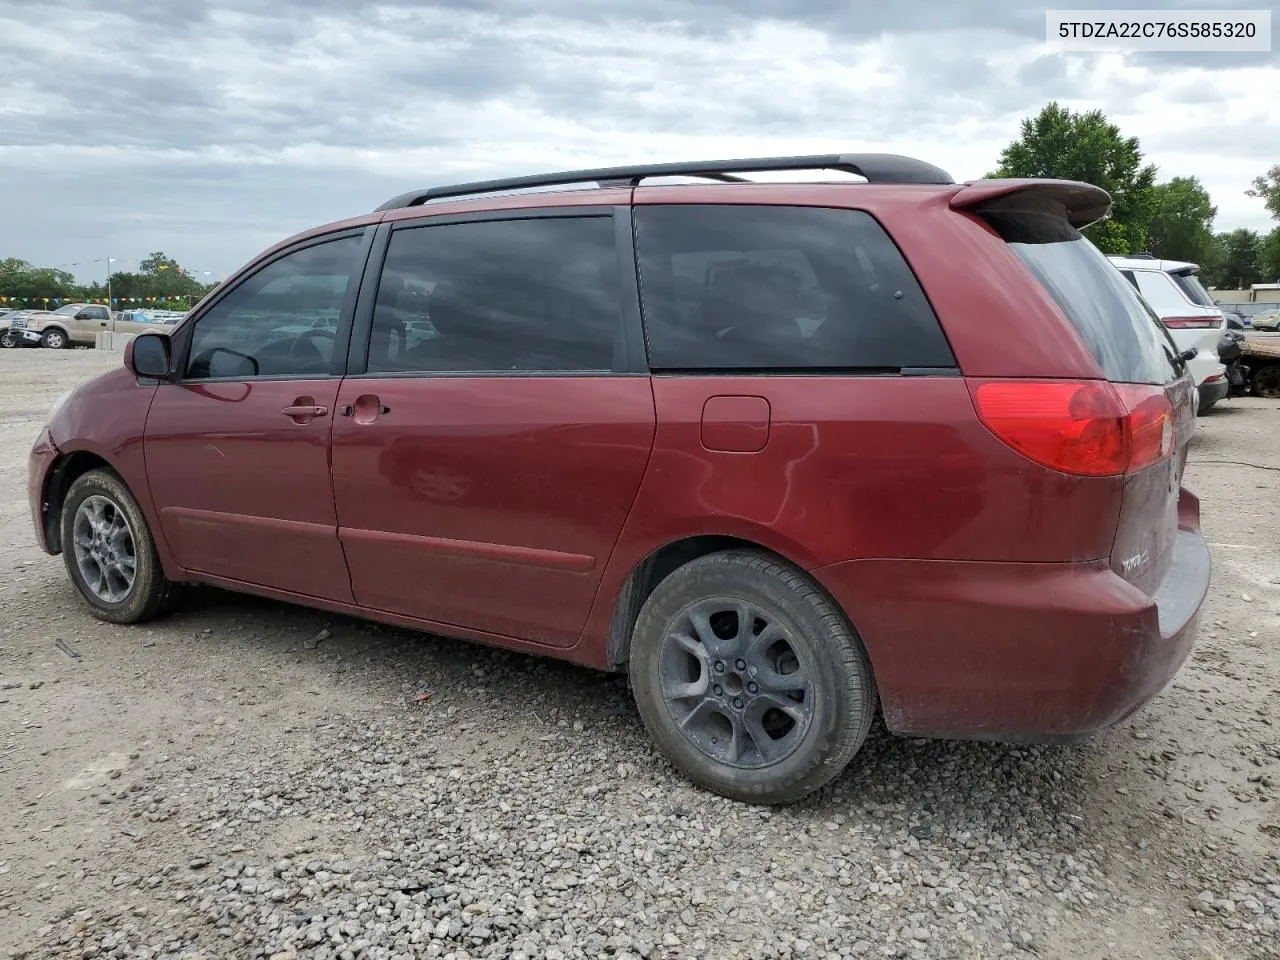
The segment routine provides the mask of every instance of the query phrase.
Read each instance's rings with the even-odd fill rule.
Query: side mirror
[[[137,336],[125,347],[125,364],[136,376],[154,379],[166,379],[170,372],[170,343],[168,337],[159,334],[145,333]]]

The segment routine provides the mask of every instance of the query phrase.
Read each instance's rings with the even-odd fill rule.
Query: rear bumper
[[[1223,399],[1228,395],[1230,388],[1230,382],[1225,375],[1225,367],[1224,374],[1221,379],[1203,383],[1196,388],[1199,402],[1201,406],[1214,404]]]
[[[40,433],[29,454],[28,471],[28,498],[38,546],[46,553],[54,553],[49,544],[44,521],[44,499],[48,486],[48,474],[59,453],[50,436],[47,426]]]
[[[1146,595],[1113,573],[1105,562],[1073,564],[1013,564],[952,561],[856,560],[819,569],[816,574],[845,608],[862,637],[872,661],[887,727],[892,731],[909,735],[1022,742],[1068,742],[1115,724],[1141,708],[1169,683],[1191,650],[1210,576],[1210,554],[1198,529],[1179,530],[1171,566],[1154,596]]]

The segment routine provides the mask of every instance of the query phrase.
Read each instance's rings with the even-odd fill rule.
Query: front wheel
[[[870,664],[861,642],[841,612],[802,572],[762,552],[734,550],[707,555],[680,567],[660,583],[642,607],[633,635],[630,666],[633,693],[644,724],[671,762],[695,784],[737,801],[772,804],[792,802],[830,782],[845,768],[866,739],[877,699]]]
[[[176,602],[181,588],[164,576],[151,532],[136,500],[121,479],[109,470],[99,469],[84,473],[71,484],[61,512],[61,532],[64,560],[71,580],[80,596],[96,617],[114,623],[137,623],[167,612]]]
[[[11,329],[5,329],[0,335],[0,348],[9,349],[17,348],[19,345],[19,338]]]
[[[62,330],[52,329],[45,332],[41,338],[42,345],[47,348],[54,349],[60,349],[68,347],[70,343],[68,336]]]

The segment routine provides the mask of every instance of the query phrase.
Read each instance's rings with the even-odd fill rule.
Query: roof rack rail
[[[1142,252],[1123,255],[1130,259],[1144,259],[1153,260],[1158,259],[1151,252]]]
[[[750,182],[737,173],[813,170],[836,170],[862,176],[873,183],[926,184],[948,185],[954,183],[949,174],[934,165],[908,157],[889,154],[834,154],[828,155],[683,162],[589,169],[440,186],[412,191],[396,196],[376,208],[377,212],[421,205],[431,200],[546,186],[558,186],[593,182],[600,186],[635,186],[647,178],[670,176],[698,177],[723,182]]]

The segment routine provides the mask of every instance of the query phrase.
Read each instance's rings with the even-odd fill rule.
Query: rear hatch
[[[992,421],[1003,415],[1009,423],[1031,424],[1022,452],[1066,472],[1122,478],[1122,500],[1110,563],[1115,573],[1148,594],[1155,592],[1169,565],[1178,528],[1178,502],[1189,443],[1195,428],[1195,386],[1164,325],[1117,269],[1078,229],[1082,218],[1072,216],[1074,209],[1096,219],[1100,189],[1074,185],[1074,193],[1054,197],[1050,188],[1007,195],[974,209],[1002,238],[1060,308],[1095,359],[1105,381],[1074,381],[1058,385],[1059,409],[1051,409],[1046,389],[1044,413],[1023,401],[1011,412],[978,402],[979,415],[1000,435],[1002,427]]]

